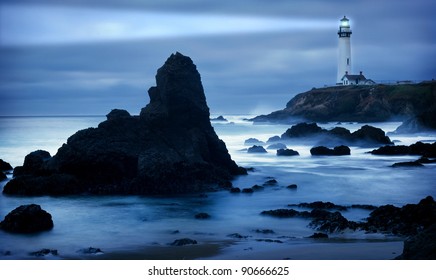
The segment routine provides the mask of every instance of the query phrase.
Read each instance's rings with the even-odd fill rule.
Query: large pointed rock
[[[68,139],[55,156],[44,162],[40,169],[44,170],[43,180],[59,179],[59,174],[67,175],[69,188],[65,191],[60,185],[58,189],[49,183],[50,189],[46,189],[46,194],[52,194],[88,192],[102,194],[155,194],[189,192],[211,190],[231,179],[236,175],[246,173],[245,169],[238,167],[231,158],[223,141],[219,139],[210,123],[210,116],[200,76],[195,65],[189,57],[177,53],[171,55],[157,72],[156,85],[149,89],[150,103],[141,110],[140,116],[132,116],[126,111],[116,109],[107,115],[107,120],[99,124],[98,128],[91,128],[79,131]],[[4,192],[11,194],[15,193],[32,195],[36,189],[40,195],[42,186],[31,186],[41,182],[28,174],[24,174],[15,178],[5,186]]]

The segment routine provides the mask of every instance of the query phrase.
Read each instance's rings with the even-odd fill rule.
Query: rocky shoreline
[[[315,88],[309,91],[297,95],[289,101],[284,109],[276,111],[266,115],[260,115],[250,120],[258,122],[289,123],[297,119],[301,120],[330,122],[334,121],[369,122],[381,122],[394,119],[404,121],[403,125],[397,129],[399,133],[415,133],[421,131],[436,129],[436,81],[428,81],[417,84],[401,85],[386,85],[382,84],[367,86],[340,86],[320,88]]]

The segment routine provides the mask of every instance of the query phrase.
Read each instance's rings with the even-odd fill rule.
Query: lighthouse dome
[[[351,26],[349,24],[349,19],[345,16],[340,20],[341,22],[341,27],[347,27]]]

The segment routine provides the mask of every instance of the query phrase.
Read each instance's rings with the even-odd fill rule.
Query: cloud
[[[336,25],[336,21],[330,20],[290,18],[272,18],[262,17],[188,13],[134,11],[126,10],[78,8],[66,7],[6,5],[1,8],[0,44],[4,45],[47,44],[90,42],[109,40],[122,40],[168,38],[177,37],[195,36],[266,32],[331,29]]]

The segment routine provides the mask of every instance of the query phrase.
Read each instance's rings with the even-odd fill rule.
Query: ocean
[[[242,189],[262,184],[271,179],[277,180],[278,184],[250,194],[221,191],[204,194],[192,194],[171,197],[123,196],[93,196],[81,195],[62,197],[21,197],[0,195],[0,219],[20,205],[34,203],[38,204],[53,216],[54,230],[31,235],[11,234],[0,231],[0,259],[28,259],[39,258],[29,254],[45,248],[58,251],[58,255],[48,255],[43,258],[64,259],[112,258],[151,258],[246,259],[389,259],[401,254],[403,241],[400,237],[378,234],[368,234],[360,231],[330,234],[327,240],[317,240],[306,238],[316,231],[308,226],[309,220],[298,218],[282,219],[261,215],[261,211],[282,208],[289,208],[288,204],[297,204],[302,202],[327,201],[346,206],[357,204],[383,205],[390,204],[401,206],[410,203],[417,203],[428,195],[436,197],[436,164],[429,164],[422,168],[393,168],[389,166],[396,162],[416,160],[418,156],[376,156],[366,153],[374,148],[351,147],[351,155],[338,157],[312,157],[309,151],[313,144],[302,141],[287,147],[298,151],[301,155],[290,157],[277,157],[274,149],[265,154],[248,154],[244,142],[247,138],[256,138],[264,142],[270,137],[284,133],[291,125],[265,124],[254,124],[245,120],[246,115],[228,115],[228,122],[212,122],[216,133],[225,143],[233,159],[240,166],[253,168],[248,175],[235,178],[233,185]],[[68,117],[0,117],[0,158],[16,166],[22,165],[26,154],[39,149],[48,150],[53,156],[69,136],[81,129],[96,126],[106,118],[102,116]],[[398,144],[408,145],[420,141],[436,141],[436,132],[419,135],[389,135]],[[182,250],[168,245],[175,240],[184,238],[194,239],[199,243],[185,248],[199,248],[196,253],[192,254],[193,249]],[[341,213],[349,220],[360,221],[369,215],[370,211],[362,209],[350,209]],[[325,128],[341,126],[354,131],[364,125],[356,123],[325,123],[319,125]],[[394,130],[401,124],[397,122],[371,123],[387,132]],[[84,254],[82,248],[99,248],[104,253],[95,255]],[[208,213],[212,218],[205,220],[195,219],[196,213]],[[285,188],[291,184],[297,184],[296,189]],[[0,185],[1,190],[5,184],[4,180]],[[236,232],[241,238],[234,238]]]

